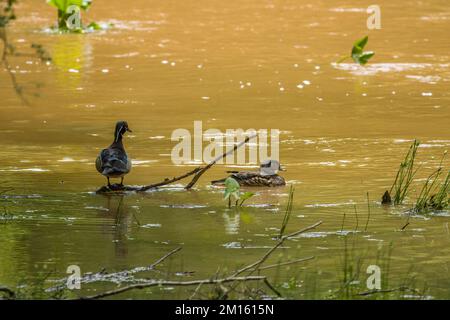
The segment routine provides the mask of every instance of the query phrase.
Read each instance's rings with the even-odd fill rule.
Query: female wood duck
[[[286,184],[284,178],[278,175],[278,171],[285,171],[281,167],[279,162],[275,160],[267,160],[261,163],[259,171],[246,171],[242,172],[232,171],[228,171],[226,172],[231,173],[230,177],[234,178],[241,186],[262,186],[266,187],[283,186]],[[210,182],[214,185],[219,185],[224,184],[226,178]]]
[[[106,177],[108,182],[108,187],[110,187],[110,178],[121,178],[121,182],[120,185],[123,185],[124,176],[130,172],[132,164],[130,159],[128,157],[123,145],[122,140],[123,135],[127,132],[132,132],[129,128],[126,121],[118,121],[115,128],[114,140],[112,144],[107,148],[101,151],[99,155],[96,160],[96,170]]]

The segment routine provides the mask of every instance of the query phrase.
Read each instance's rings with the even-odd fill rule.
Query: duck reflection
[[[106,205],[107,211],[103,210],[99,213],[105,218],[105,214],[113,220],[113,224],[104,225],[106,233],[110,233],[112,228],[113,241],[115,249],[115,257],[126,257],[128,254],[128,242],[132,229],[133,224],[135,221],[138,223],[133,213],[130,213],[130,207],[126,203],[124,195],[116,196],[118,195],[104,195],[107,201]]]
[[[231,210],[223,213],[224,222],[225,226],[225,230],[226,234],[237,234],[239,233],[240,223],[240,212],[237,210]]]

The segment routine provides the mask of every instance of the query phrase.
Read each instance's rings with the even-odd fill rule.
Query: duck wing
[[[263,176],[258,172],[247,171],[245,172],[236,172],[231,174],[230,177],[234,178],[241,186],[253,186],[268,187],[283,186],[286,184],[284,178],[278,175]],[[210,182],[215,185],[223,185],[226,179],[226,178],[223,179]]]
[[[102,150],[97,160],[98,164],[96,169],[104,175],[117,174],[124,174],[130,172],[130,162],[126,153],[124,150],[117,148],[109,148]]]
[[[233,173],[228,177],[231,177],[238,181],[242,186],[241,181],[245,180],[248,176],[252,176],[256,173],[252,172],[245,172],[231,171],[227,171],[227,173]],[[223,178],[223,179],[211,181],[212,184],[215,185],[223,185],[226,179],[227,178]]]
[[[240,185],[245,186],[265,186],[269,187],[285,185],[285,180],[281,176],[277,175],[264,176],[257,172],[238,172],[240,173],[230,175],[239,182]]]

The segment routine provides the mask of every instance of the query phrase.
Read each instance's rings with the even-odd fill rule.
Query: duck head
[[[273,175],[277,174],[279,170],[280,171],[285,171],[277,160],[266,160],[262,162],[260,166],[260,174],[264,176]]]
[[[115,139],[114,142],[118,142],[122,140],[122,136],[127,132],[133,132],[129,129],[128,124],[126,121],[118,121],[115,128],[115,136],[114,134]]]

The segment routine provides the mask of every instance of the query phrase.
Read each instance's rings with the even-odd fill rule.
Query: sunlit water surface
[[[321,297],[340,286],[346,234],[348,246],[355,246],[357,256],[364,256],[361,272],[376,261],[377,252],[386,252],[392,243],[389,281],[393,287],[414,276],[432,298],[449,298],[449,261],[450,253],[449,212],[413,217],[403,232],[407,217],[402,213],[409,207],[385,208],[379,204],[381,194],[391,185],[399,163],[415,137],[422,142],[418,159],[422,166],[407,203],[413,203],[420,190],[420,182],[437,167],[445,150],[449,148],[450,12],[448,1],[377,1],[382,9],[382,30],[367,31],[367,15],[360,1],[131,1],[96,1],[84,19],[114,24],[109,30],[81,35],[60,35],[47,32],[57,14],[42,1],[23,1],[17,11],[19,18],[9,29],[10,42],[26,51],[31,43],[41,43],[54,59],[49,67],[29,57],[11,60],[18,78],[28,93],[38,91],[42,97],[30,98],[31,106],[22,106],[5,72],[0,75],[0,171],[3,187],[13,189],[2,195],[1,204],[8,211],[0,226],[0,283],[12,287],[49,273],[51,279],[63,278],[69,265],[79,265],[82,272],[113,271],[148,265],[179,245],[184,248],[161,266],[166,278],[182,280],[207,278],[257,260],[274,243],[273,236],[279,232],[289,189],[251,190],[257,193],[240,212],[226,208],[222,190],[208,186],[210,180],[221,178],[229,167],[216,165],[202,177],[194,191],[185,192],[180,185],[142,194],[107,197],[94,193],[106,180],[95,171],[94,160],[99,151],[111,142],[114,123],[120,119],[127,120],[134,133],[125,137],[125,145],[135,164],[125,183],[140,186],[190,171],[193,166],[175,166],[170,159],[172,131],[178,128],[193,130],[193,121],[203,120],[203,128],[281,129],[280,160],[287,170],[283,174],[289,183],[295,185],[294,209],[287,231],[294,231],[321,220],[323,224],[312,232],[287,242],[270,262],[312,256],[316,259],[270,274],[279,285],[295,276],[300,284],[315,281],[314,295],[294,287],[294,298]],[[369,33],[368,49],[377,53],[365,69],[349,63],[333,63],[350,50],[352,42]],[[159,298],[186,298],[192,290],[153,290],[130,292],[120,297]],[[116,286],[107,282],[82,288],[85,295]],[[367,192],[372,213],[368,221]]]

